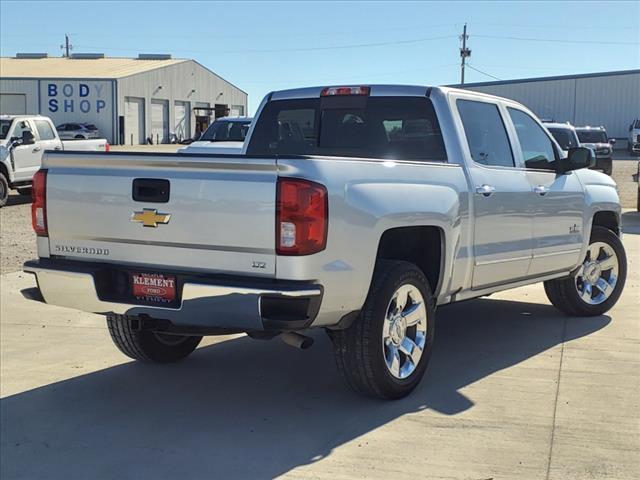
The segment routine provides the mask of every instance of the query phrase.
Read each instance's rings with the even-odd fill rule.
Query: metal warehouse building
[[[95,124],[110,143],[143,144],[151,137],[153,143],[167,143],[173,133],[178,139],[191,138],[198,131],[203,131],[214,118],[228,115],[241,116],[247,113],[247,94],[194,60],[174,59],[170,55],[142,54],[135,58],[112,58],[99,54],[75,54],[68,58],[50,58],[45,54],[19,54],[14,58],[0,58],[0,114],[41,114],[51,117],[56,125],[73,122]]]
[[[567,121],[576,126],[604,126],[609,136],[621,140],[627,140],[629,126],[633,120],[640,117],[640,70],[629,70],[588,74],[466,84],[457,86],[463,88],[509,98],[524,104],[541,118],[562,122]],[[626,141],[616,143],[617,148],[626,147]]]

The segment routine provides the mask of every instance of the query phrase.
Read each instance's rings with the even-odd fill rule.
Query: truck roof
[[[568,122],[564,123],[556,122],[546,122],[542,121],[543,125],[548,128],[560,129],[575,130],[575,127]]]
[[[323,89],[334,87],[356,87],[365,86],[370,88],[370,96],[425,96],[429,90],[438,90],[445,94],[449,92],[460,92],[473,95],[479,97],[491,99],[496,99],[518,103],[514,101],[506,98],[475,91],[449,87],[435,86],[401,85],[375,84],[359,84],[355,85],[328,85],[273,91],[268,96],[269,100],[279,100],[309,98],[319,98]]]
[[[4,115],[0,115],[0,119],[5,120],[23,119],[36,118],[47,118],[43,116],[38,114],[26,115],[20,115],[2,114]]]

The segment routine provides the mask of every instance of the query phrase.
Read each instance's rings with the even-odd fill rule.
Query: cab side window
[[[522,151],[523,158],[526,168],[555,170],[556,151],[551,140],[539,124],[536,123],[531,116],[520,110],[509,107],[508,111],[515,128]]]
[[[55,139],[55,134],[51,126],[47,121],[43,120],[35,120],[36,129],[37,129],[39,136],[42,141]]]
[[[461,118],[472,159],[477,163],[491,166],[514,167],[515,163],[510,144],[500,112],[496,104],[459,99],[456,104]]]
[[[14,130],[12,134],[12,137],[21,138],[24,131],[32,131],[31,127],[27,121],[17,121]]]

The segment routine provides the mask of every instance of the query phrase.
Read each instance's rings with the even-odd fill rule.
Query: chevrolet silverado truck
[[[6,204],[10,189],[16,189],[22,194],[29,194],[33,175],[40,169],[42,157],[46,150],[108,151],[109,145],[105,139],[101,139],[66,141],[61,140],[55,127],[49,118],[37,115],[33,116],[22,115],[18,116],[2,115],[0,119],[0,208]]]
[[[588,169],[595,159],[591,148],[570,148],[566,155],[532,112],[512,100],[452,88],[384,85],[311,88],[272,92],[263,100],[240,155],[217,155],[49,152],[34,180],[32,213],[39,259],[25,263],[24,270],[35,275],[38,290],[24,291],[27,298],[104,315],[113,341],[124,354],[142,362],[174,362],[192,353],[203,336],[244,332],[255,339],[279,338],[303,349],[313,340],[302,332],[310,328],[324,328],[332,339],[337,367],[349,385],[359,393],[386,399],[400,398],[413,390],[423,377],[432,352],[437,307],[541,281],[550,302],[566,314],[586,317],[605,314],[618,301],[626,280],[626,256],[620,237],[620,205],[615,183],[606,175]]]

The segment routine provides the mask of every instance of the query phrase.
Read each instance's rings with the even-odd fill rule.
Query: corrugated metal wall
[[[464,88],[509,98],[524,104],[542,118],[563,122],[568,121],[577,126],[588,125],[597,126],[604,125],[610,137],[623,139],[627,137],[628,127],[632,120],[640,117],[640,73],[635,73],[549,80],[535,80],[523,82],[483,85],[465,85]]]
[[[117,80],[118,101],[118,109],[119,115],[124,115],[124,107],[125,97],[139,97],[145,99],[145,132],[151,132],[152,128],[150,115],[151,109],[151,100],[167,100],[169,111],[169,128],[173,133],[176,113],[175,106],[176,102],[187,102],[190,108],[189,117],[190,137],[195,133],[195,120],[192,108],[198,103],[206,103],[212,107],[216,104],[237,105],[242,105],[247,113],[247,94],[194,61],[188,61]]]
[[[8,79],[0,79],[0,94],[21,94],[26,96],[26,114],[39,114],[38,93],[38,80],[34,79]],[[0,114],[11,113],[15,113],[17,112],[0,111]]]

